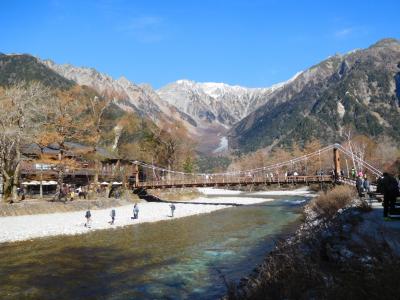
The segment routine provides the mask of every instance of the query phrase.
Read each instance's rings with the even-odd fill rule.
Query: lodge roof
[[[110,152],[106,149],[101,147],[93,147],[73,142],[64,142],[64,154],[69,157],[73,157],[82,156],[89,154],[93,154],[99,157],[100,160],[115,160],[119,159],[117,156]],[[30,143],[32,144],[27,144],[22,147],[22,153],[24,157],[30,158],[34,157],[38,157],[43,154],[53,156],[60,154],[61,146],[57,143],[53,143],[46,146],[42,147],[36,143]]]

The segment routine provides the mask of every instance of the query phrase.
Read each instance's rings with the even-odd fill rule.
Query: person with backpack
[[[354,168],[354,166],[351,170],[351,176],[354,180],[356,176],[356,172]]]
[[[383,207],[384,205],[384,210],[383,212],[385,220],[387,220],[389,212],[393,211],[395,207],[395,205],[396,199],[399,194],[398,184],[395,178],[386,172],[385,172],[382,179],[378,181],[378,187],[377,191],[378,193],[382,193],[384,196]]]
[[[175,209],[176,208],[174,204],[172,204],[174,203],[170,204],[171,213],[171,217],[174,217],[174,213]]]
[[[138,206],[135,202],[133,210],[133,215],[132,219],[138,219],[138,216],[139,210]]]
[[[115,221],[116,213],[115,209],[112,209],[110,214],[111,218],[111,220],[110,224],[113,225]]]
[[[85,215],[86,221],[85,225],[83,226],[90,228],[91,217],[91,213],[90,210],[87,210]]]

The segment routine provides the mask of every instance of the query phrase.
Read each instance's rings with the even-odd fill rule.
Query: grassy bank
[[[120,206],[139,202],[140,200],[137,196],[128,191],[118,199],[112,198],[98,197],[97,199],[83,200],[75,199],[77,200],[62,202],[54,202],[46,200],[26,200],[11,204],[5,203],[0,203],[0,216],[12,216],[27,215],[42,214],[62,212],[69,212],[90,209],[100,209]]]

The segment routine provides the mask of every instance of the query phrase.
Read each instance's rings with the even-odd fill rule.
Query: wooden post
[[[135,173],[136,171],[135,176],[135,186],[137,187],[139,183],[139,167],[136,163],[135,166]]]
[[[340,157],[339,152],[337,147],[336,146],[333,150],[334,164],[334,171],[335,179],[338,179],[341,173],[340,164]]]
[[[43,169],[41,164],[40,166],[40,198],[42,201],[43,197]]]

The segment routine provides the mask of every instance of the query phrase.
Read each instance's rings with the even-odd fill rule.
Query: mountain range
[[[323,143],[339,142],[345,138],[344,129],[352,128],[355,133],[365,134],[373,137],[388,136],[395,141],[400,143],[400,42],[395,39],[384,39],[366,49],[356,50],[343,55],[334,55],[312,67],[296,74],[288,81],[264,88],[248,88],[220,83],[200,83],[188,80],[178,80],[155,91],[150,85],[136,84],[123,77],[115,79],[92,68],[78,67],[68,64],[57,64],[50,60],[42,60],[29,55],[0,54],[0,85],[5,85],[22,78],[26,80],[41,80],[50,85],[66,87],[76,84],[90,87],[102,95],[113,99],[114,103],[123,111],[133,111],[146,118],[150,119],[159,126],[177,121],[182,122],[198,145],[198,151],[202,153],[223,153],[229,149],[247,152],[267,147],[288,146],[295,142],[301,145],[316,137]]]
[[[346,138],[344,130],[352,130],[354,134],[363,134],[375,139],[384,136],[388,136],[399,144],[400,140],[400,41],[393,39],[384,39],[366,49],[352,51],[344,55],[335,55],[301,73],[293,81],[272,93],[265,100],[265,104],[234,125],[229,132],[229,140],[231,148],[236,148],[243,152],[249,152],[260,148],[281,145],[287,146],[295,142],[301,145],[314,138],[318,139],[324,143],[341,142]]]

